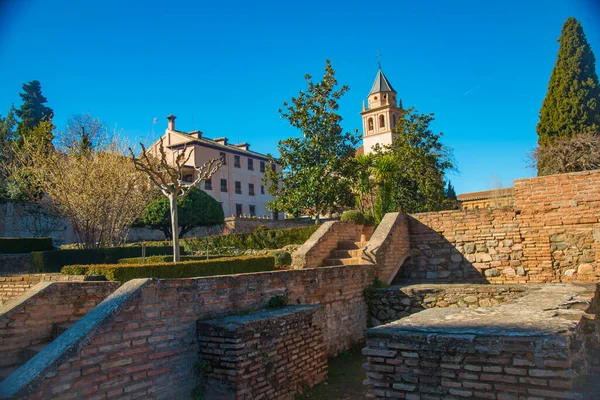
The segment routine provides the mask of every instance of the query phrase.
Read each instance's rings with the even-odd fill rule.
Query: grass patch
[[[328,360],[328,379],[324,382],[308,390],[306,393],[296,396],[296,400],[306,399],[321,400],[350,400],[366,398],[366,388],[361,384],[366,377],[366,371],[362,368],[362,364],[366,361],[366,357],[360,353],[365,344],[360,344]]]

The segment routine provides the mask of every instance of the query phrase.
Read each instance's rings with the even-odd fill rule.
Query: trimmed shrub
[[[137,257],[141,256],[141,247],[128,246],[130,247],[120,247],[89,249],[76,249],[35,252],[31,253],[32,263],[35,271],[40,272],[58,272],[66,265],[73,265],[77,264],[81,265],[100,264],[117,263],[119,259]],[[161,247],[146,247],[146,256],[161,255],[172,255],[172,246],[163,246]]]
[[[187,278],[219,275],[223,275],[269,271],[274,271],[274,258],[270,256],[244,257],[227,257],[211,260],[200,260],[180,262],[175,264],[166,262],[140,265],[141,264],[108,264],[86,265],[72,265],[63,267],[61,272],[66,275],[103,275],[108,280],[116,280],[123,283],[132,279],[143,278],[155,278],[164,279]]]
[[[273,253],[273,255],[275,262],[275,268],[278,269],[284,269],[292,264],[292,257],[290,253],[286,251],[278,251]]]
[[[159,263],[168,262],[172,263],[173,255],[167,255],[163,256],[152,256],[146,257],[145,264]],[[118,264],[142,264],[142,257],[135,257],[131,258],[124,258],[118,260]],[[205,255],[197,256],[189,255],[180,256],[181,261],[206,260],[208,259]],[[209,255],[208,260],[212,259],[226,257],[221,255]]]
[[[341,221],[344,222],[352,223],[358,225],[364,225],[365,221],[365,217],[360,211],[356,210],[345,211],[341,216]]]
[[[238,254],[246,250],[278,249],[291,244],[303,244],[319,227],[315,225],[311,225],[306,227],[283,229],[279,230],[257,229],[253,233],[234,234],[218,236],[212,236],[200,238],[185,239],[182,241],[187,249],[191,251],[213,254]]]
[[[369,226],[367,227],[374,226],[375,226],[376,221],[374,216],[370,214],[365,214],[364,217],[364,226]]]
[[[0,253],[28,253],[36,251],[44,251],[53,249],[53,243],[52,238],[0,238]]]

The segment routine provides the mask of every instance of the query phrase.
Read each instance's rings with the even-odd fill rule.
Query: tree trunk
[[[173,262],[180,262],[180,252],[178,230],[178,223],[177,202],[177,198],[175,194],[170,194],[168,197],[170,206],[171,220],[171,227],[173,246]]]

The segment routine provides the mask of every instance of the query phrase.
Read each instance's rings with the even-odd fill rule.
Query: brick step
[[[18,369],[22,365],[11,365],[13,366],[8,366],[0,368],[0,382],[2,382],[4,380]]]
[[[53,328],[53,339],[57,338],[59,336],[71,327],[77,322],[75,321],[71,321],[73,322],[68,322],[59,324],[55,324]]]
[[[348,250],[361,249],[365,247],[367,243],[368,242],[358,242],[344,241],[340,241],[338,244],[338,249],[341,250]]]
[[[360,265],[363,261],[359,258],[331,258],[325,260],[325,266],[330,266],[349,265]]]
[[[24,350],[23,353],[23,358],[24,362],[26,362],[32,358],[45,348],[49,343],[50,342],[44,342],[29,347]]]
[[[331,256],[331,258],[360,258],[360,257],[362,253],[362,249],[356,249],[352,250],[333,250]]]

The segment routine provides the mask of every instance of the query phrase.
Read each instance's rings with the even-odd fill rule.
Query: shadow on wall
[[[490,279],[501,277],[515,281],[526,274],[520,263],[523,254],[521,241],[511,234],[507,234],[504,239],[499,239],[490,233],[481,232],[476,235],[469,235],[468,240],[463,240],[457,235],[444,234],[421,222],[413,216],[409,216],[411,249],[409,258],[405,261],[394,279],[393,284],[403,283],[407,281],[416,282],[475,283],[489,283]],[[451,236],[455,242],[450,241],[446,236]]]

